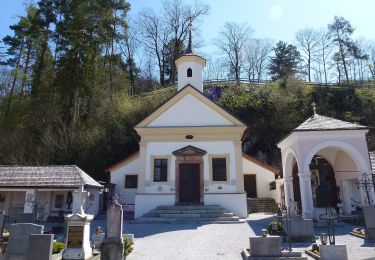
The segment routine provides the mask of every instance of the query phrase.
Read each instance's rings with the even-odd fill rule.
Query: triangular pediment
[[[245,124],[223,108],[203,95],[200,91],[189,85],[188,85],[182,89],[155,111],[136,126],[136,128],[153,127],[183,127],[206,126],[245,126]]]
[[[206,154],[207,152],[203,150],[193,146],[189,145],[189,146],[184,147],[173,152],[172,154],[176,156],[202,156]]]

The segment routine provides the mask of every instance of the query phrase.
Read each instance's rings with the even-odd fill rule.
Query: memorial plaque
[[[67,247],[70,248],[82,248],[83,234],[83,226],[69,226],[68,234],[68,238]]]

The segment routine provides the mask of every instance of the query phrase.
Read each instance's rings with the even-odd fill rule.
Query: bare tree
[[[250,39],[249,44],[246,45],[245,55],[248,68],[247,70],[248,74],[249,81],[253,81],[257,80],[259,82],[261,81],[264,73],[264,71],[267,67],[267,62],[269,58],[269,54],[271,53],[273,45],[273,41],[269,39]]]
[[[165,51],[164,49],[167,43],[167,39],[168,35],[163,23],[162,22],[160,17],[151,9],[143,9],[139,14],[138,22],[138,26],[140,30],[140,36],[139,40],[143,43],[146,51],[154,56],[156,60],[158,65],[159,75],[159,82],[163,87],[165,83]]]
[[[333,49],[333,47],[328,34],[326,30],[322,28],[319,32],[319,57],[317,63],[318,63],[319,71],[320,76],[319,74],[320,81],[322,78],[321,65],[323,68],[325,86],[326,85],[328,84],[328,71],[327,73],[328,67],[328,63],[327,65],[330,56]]]
[[[368,50],[369,58],[367,62],[367,66],[369,70],[371,76],[374,81],[375,79],[375,41],[370,41],[368,45]]]
[[[244,62],[245,54],[245,47],[248,42],[251,31],[250,27],[246,24],[229,23],[227,22],[224,27],[219,33],[219,37],[215,40],[215,44],[220,52],[225,58],[225,60],[229,68],[230,74],[233,74],[238,84],[240,81],[240,77]]]
[[[220,79],[224,77],[224,73],[223,75],[225,64],[224,66],[224,61],[219,58],[215,58],[209,57],[207,59],[207,63],[206,68],[204,72],[204,76],[205,80],[214,80],[218,81]]]
[[[311,82],[311,73],[313,60],[315,59],[317,54],[319,50],[318,48],[319,44],[319,36],[318,32],[311,28],[307,28],[301,30],[296,33],[297,46],[299,47],[301,55],[305,63],[305,67],[308,77],[308,81]]]
[[[175,82],[176,72],[176,67],[174,62],[182,53],[183,42],[186,40],[188,31],[188,26],[190,22],[192,23],[202,16],[207,14],[209,10],[209,6],[201,2],[196,1],[192,4],[184,5],[181,0],[171,0],[163,2],[163,7],[165,27],[171,35],[169,37],[169,42],[172,43],[172,49],[170,52],[172,53],[170,65],[171,67],[170,72],[169,79],[171,83]]]

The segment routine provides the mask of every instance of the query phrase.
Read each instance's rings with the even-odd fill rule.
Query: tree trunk
[[[24,41],[24,39],[22,39],[20,46],[18,55],[17,59],[16,66],[13,79],[12,85],[9,96],[12,97],[13,93],[14,93],[15,87],[17,80],[18,76],[18,72],[20,64],[20,61],[22,56]]]
[[[29,41],[27,53],[25,65],[23,76],[21,91],[21,94],[19,95],[23,96],[26,90],[27,75],[29,66],[30,53],[31,51],[32,43],[30,39]]]

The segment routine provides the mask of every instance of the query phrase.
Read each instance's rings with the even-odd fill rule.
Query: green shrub
[[[283,231],[283,226],[281,222],[279,221],[274,221],[269,224],[267,230],[268,228],[268,233],[271,234],[272,234],[272,226],[273,224],[277,224],[277,231],[281,231],[279,232]]]
[[[65,248],[65,244],[64,243],[60,243],[55,241],[53,243],[53,254],[59,253]]]
[[[133,244],[130,239],[123,239],[124,245],[124,256],[126,256],[130,254],[133,250],[132,244],[133,246]]]

